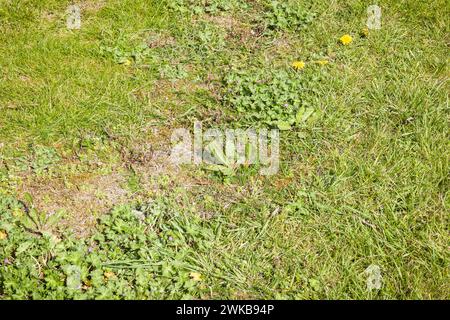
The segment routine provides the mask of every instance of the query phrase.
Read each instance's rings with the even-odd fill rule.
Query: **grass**
[[[365,1],[291,1],[281,7],[273,1],[167,1],[81,1],[82,28],[69,31],[65,25],[65,11],[70,1],[0,1],[0,259],[0,297],[4,299],[50,298],[157,299],[200,298],[244,299],[253,298],[298,299],[447,299],[450,293],[448,244],[449,190],[448,21],[450,13],[445,1],[378,1],[382,11],[382,28],[361,36],[367,18]],[[158,155],[169,152],[171,130],[180,127],[192,128],[194,120],[202,120],[205,127],[254,127],[282,125],[281,138],[281,166],[277,176],[260,176],[256,167],[243,167],[227,177],[198,166],[170,167]],[[296,108],[287,114],[265,99],[276,102],[289,101],[314,112],[314,121],[294,121]],[[372,263],[381,267],[383,282],[380,290],[367,291],[365,270]],[[343,34],[351,34],[354,41],[345,47],[337,42]],[[290,64],[298,59],[307,62],[304,70],[294,71]],[[276,76],[282,84],[267,86],[260,80]],[[327,65],[314,63],[326,59]]]

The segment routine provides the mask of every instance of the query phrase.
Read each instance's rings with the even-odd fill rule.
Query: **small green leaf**
[[[16,251],[15,255],[18,256],[30,248],[33,244],[33,242],[31,241],[28,241],[21,243],[18,247]]]
[[[300,108],[296,115],[296,120],[297,124],[300,124],[306,122],[314,113],[314,109],[310,107],[307,108],[303,106],[303,107]]]
[[[309,279],[309,284],[314,291],[319,291],[320,289],[320,282],[318,280],[314,279]]]
[[[221,165],[210,165],[206,167],[207,170],[219,172],[226,176],[234,176],[235,174],[234,170],[230,167],[225,166]]]
[[[33,205],[33,198],[31,194],[27,192],[24,195],[24,199],[27,204],[31,206]]]
[[[277,125],[279,129],[283,131],[292,129],[291,125],[286,121],[281,121],[281,120],[277,122]]]
[[[79,267],[75,265],[70,265],[64,268],[67,275],[66,281],[66,285],[69,289],[74,290],[80,290],[81,288],[81,271]]]

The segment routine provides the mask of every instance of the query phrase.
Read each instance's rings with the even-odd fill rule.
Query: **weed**
[[[264,71],[253,70],[233,72],[226,75],[224,80],[225,90],[223,97],[225,103],[229,106],[234,109],[250,124],[258,123],[270,126],[276,126],[284,130],[305,122],[316,111],[309,106],[305,97],[314,86],[314,79],[307,75],[284,69],[274,69],[276,70]],[[311,100],[311,95],[307,98]]]
[[[266,3],[266,9],[262,20],[268,30],[273,31],[299,31],[304,28],[314,20],[315,15],[308,10],[307,10],[297,1],[283,1],[271,0]]]

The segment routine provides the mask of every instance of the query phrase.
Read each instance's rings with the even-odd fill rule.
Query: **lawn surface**
[[[0,299],[56,298],[96,299],[176,299],[180,298],[227,299],[444,299],[450,297],[449,260],[449,30],[450,8],[446,0],[420,1],[392,0],[376,1],[382,10],[382,25],[380,30],[366,30],[368,1],[176,0],[74,1],[81,9],[81,29],[69,30],[66,25],[68,0],[0,0]],[[211,171],[207,165],[174,166],[168,163],[172,130],[182,127],[192,130],[194,121],[202,121],[203,128],[280,128],[280,171],[274,176],[261,176],[258,165],[233,167],[226,171]],[[368,266],[379,266],[382,278],[381,289],[367,290]],[[347,33],[353,40],[345,46],[338,40]],[[293,61],[304,61],[304,67],[292,68]]]

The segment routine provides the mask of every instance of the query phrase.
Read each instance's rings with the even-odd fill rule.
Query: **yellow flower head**
[[[295,61],[292,63],[292,67],[297,70],[302,70],[305,66],[305,62],[300,60],[301,61]]]
[[[191,272],[190,275],[190,276],[193,280],[199,282],[197,281],[202,281],[202,275],[199,273],[195,272]]]
[[[111,279],[109,278],[115,277],[115,273],[111,271],[106,271],[105,270],[104,275],[106,279]]]
[[[347,34],[343,35],[340,39],[340,41],[343,45],[347,45],[351,43],[353,39],[349,34]]]
[[[327,60],[317,60],[316,63],[318,63],[318,64],[323,66],[324,65],[328,64],[330,62]]]
[[[7,234],[6,231],[4,231],[0,230],[0,240],[3,240],[7,238]]]

